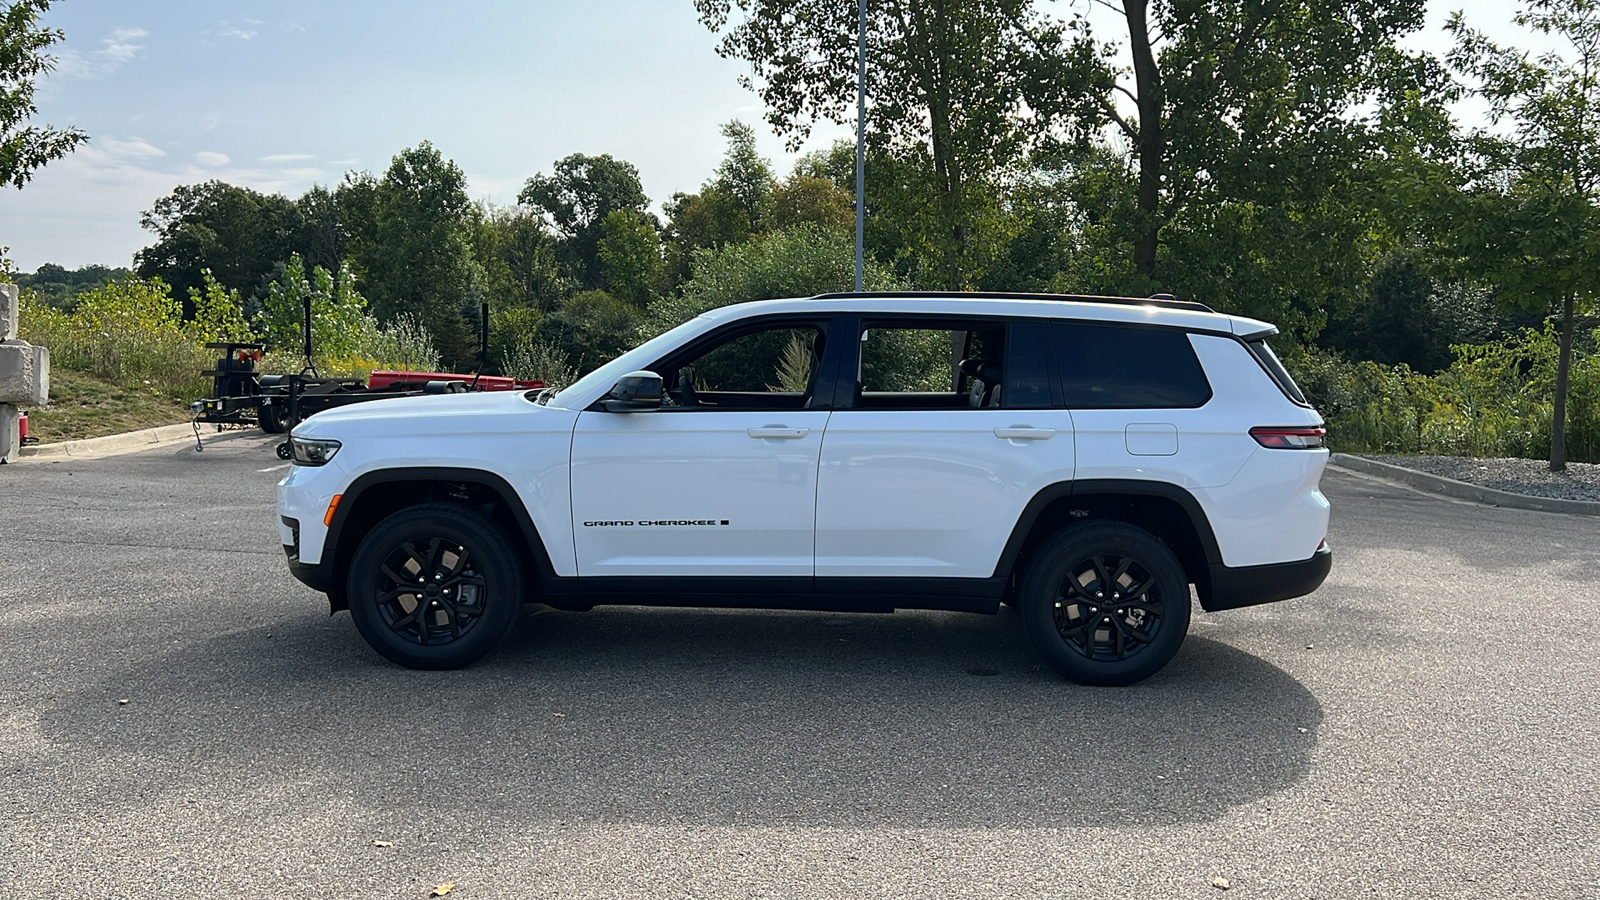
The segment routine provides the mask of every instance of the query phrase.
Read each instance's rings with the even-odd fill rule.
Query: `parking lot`
[[[1169,668],[1131,689],[1080,688],[1041,667],[1016,617],[915,612],[886,615],[611,608],[574,614],[533,607],[496,654],[465,672],[411,672],[386,663],[317,595],[289,577],[273,524],[273,487],[283,470],[267,437],[242,432],[102,459],[25,462],[0,468],[0,759],[7,804],[0,826],[0,887],[21,897],[416,897],[454,881],[453,897],[1220,897],[1275,897],[1596,897],[1600,889],[1600,520],[1466,505],[1331,471],[1323,485],[1334,506],[1334,574],[1312,598],[1195,618],[1189,640]]]

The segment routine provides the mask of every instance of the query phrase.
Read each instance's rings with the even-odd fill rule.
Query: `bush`
[[[200,397],[210,390],[210,381],[199,373],[215,364],[214,355],[200,347],[206,339],[208,324],[185,323],[181,305],[159,279],[122,278],[81,294],[71,314],[52,308],[31,291],[24,293],[19,325],[21,339],[50,349],[52,366],[87,372],[129,387],[180,399]]]
[[[550,344],[530,338],[524,338],[511,346],[504,354],[501,370],[502,375],[524,380],[543,380],[547,387],[564,388],[576,380],[576,374],[561,352]]]
[[[1558,337],[1553,323],[1541,330],[1528,329],[1496,343],[1455,345],[1452,365],[1433,376],[1420,375],[1402,364],[1387,368],[1371,362],[1350,363],[1332,352],[1300,348],[1285,352],[1285,362],[1308,397],[1328,421],[1330,445],[1340,451],[1544,458],[1549,456]],[[1589,335],[1575,345],[1568,394],[1567,444],[1572,461],[1600,462],[1600,333]]]

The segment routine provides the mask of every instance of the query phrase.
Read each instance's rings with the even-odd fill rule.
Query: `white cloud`
[[[194,159],[199,163],[204,166],[213,168],[225,165],[230,161],[230,157],[222,153],[210,151],[202,151],[194,154]]]
[[[166,152],[140,137],[132,137],[126,140],[120,140],[113,138],[104,138],[95,142],[108,156],[120,159],[150,159],[167,156]]]
[[[86,53],[71,49],[60,51],[57,71],[66,77],[99,78],[108,75],[135,59],[144,46],[142,40],[150,35],[145,29],[136,27],[119,27],[111,31],[109,35],[101,40],[101,49]]]
[[[291,162],[297,162],[314,159],[314,155],[299,153],[287,153],[285,154],[275,154],[264,156],[259,158],[260,162],[273,165]]]
[[[253,28],[241,28],[224,21],[219,23],[217,30],[213,32],[213,36],[226,39],[250,40],[257,36],[258,32]],[[250,24],[249,19],[246,24]]]

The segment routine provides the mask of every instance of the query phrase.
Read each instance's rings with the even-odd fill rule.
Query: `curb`
[[[1330,465],[1351,471],[1401,482],[1423,491],[1489,506],[1578,515],[1600,516],[1600,501],[1586,501],[1539,497],[1488,488],[1379,461],[1335,452],[1330,458]]]
[[[16,463],[32,460],[92,458],[137,451],[161,445],[196,440],[192,423],[182,423],[99,437],[42,444],[31,444],[20,448],[14,453],[11,462]]]

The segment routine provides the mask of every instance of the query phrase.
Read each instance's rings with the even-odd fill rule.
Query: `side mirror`
[[[635,371],[622,376],[601,401],[602,408],[611,412],[624,412],[648,410],[660,408],[663,397],[663,379],[655,373],[648,371]]]

